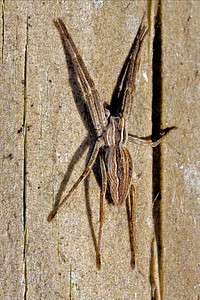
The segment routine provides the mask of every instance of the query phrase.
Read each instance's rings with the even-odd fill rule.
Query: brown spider
[[[129,54],[127,63],[122,80],[122,87],[117,96],[123,98],[120,112],[113,117],[108,110],[103,108],[99,95],[83,61],[69,33],[61,19],[54,22],[61,36],[64,46],[70,54],[73,64],[79,77],[80,81],[86,100],[95,130],[96,130],[97,139],[92,154],[86,167],[82,174],[59,205],[56,206],[48,216],[48,221],[50,222],[80,183],[88,176],[99,154],[102,179],[102,183],[100,195],[100,222],[96,261],[99,269],[101,265],[100,253],[103,223],[103,202],[104,202],[108,184],[111,197],[115,206],[120,207],[130,193],[130,210],[128,214],[129,227],[130,231],[131,265],[133,269],[135,265],[135,251],[134,222],[134,212],[133,208],[134,188],[131,182],[132,178],[132,159],[126,147],[127,140],[137,144],[155,147],[163,140],[168,132],[164,134],[161,138],[154,142],[129,135],[127,129],[127,122],[131,111],[133,100],[133,96],[135,89],[135,82],[136,74],[139,68],[139,56],[141,47],[148,30],[143,23],[144,15]]]

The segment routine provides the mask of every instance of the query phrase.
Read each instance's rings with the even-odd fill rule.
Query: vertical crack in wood
[[[24,72],[24,104],[23,121],[23,125],[24,145],[24,158],[23,179],[23,215],[24,235],[24,280],[25,284],[24,299],[26,300],[27,296],[27,273],[26,252],[27,247],[26,222],[26,208],[27,188],[27,67],[28,47],[28,18],[27,16],[26,35],[25,53]]]
[[[153,149],[153,172],[152,177],[153,183],[153,189],[152,193],[153,197],[153,210],[154,232],[154,237],[152,241],[151,266],[150,277],[152,289],[152,299],[162,299],[163,289],[162,291],[163,271],[163,251],[162,228],[162,199],[161,195],[162,187],[162,175],[161,152],[161,146],[159,145]],[[160,135],[162,123],[162,95],[163,91],[162,72],[162,5],[162,0],[158,1],[157,13],[155,21],[155,34],[153,44],[153,88],[152,111],[152,139],[156,141]],[[158,249],[155,252],[155,246]],[[156,268],[155,264],[159,264]]]
[[[3,63],[4,52],[4,48],[5,32],[5,0],[3,0],[2,3],[2,50],[1,48],[2,56],[2,65]]]

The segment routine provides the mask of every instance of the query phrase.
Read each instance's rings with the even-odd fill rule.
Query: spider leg
[[[124,76],[123,83],[122,91],[123,93],[123,104],[122,109],[123,113],[123,117],[127,119],[130,115],[133,102],[133,95],[135,91],[135,83],[136,75],[139,69],[139,64],[140,62],[139,57],[143,41],[148,32],[148,30],[144,24],[143,26],[144,15],[142,19],[136,36],[131,49],[129,56],[129,63],[127,64],[127,68]]]
[[[147,146],[156,147],[158,145],[164,140],[171,130],[177,129],[177,127],[171,127],[163,136],[156,141],[152,142],[153,141],[150,141],[140,138],[133,136],[129,134],[128,136],[128,140],[136,144]]]
[[[107,118],[106,118],[103,105],[101,103],[99,95],[95,87],[95,85],[84,63],[82,58],[79,53],[64,23],[61,19],[56,20],[58,21],[54,21],[54,22],[61,36],[63,43],[64,47],[68,50],[72,59],[74,66],[76,69],[85,95],[90,112],[93,123],[99,137],[101,135],[103,130],[107,124]]]
[[[101,252],[100,254],[101,248],[102,234],[104,218],[104,203],[107,186],[107,174],[105,164],[102,156],[100,156],[100,163],[102,178],[102,184],[100,198],[100,218],[99,233],[98,240],[97,257],[97,265],[100,269],[101,265]]]
[[[85,169],[81,175],[72,187],[68,193],[58,206],[54,209],[52,210],[47,219],[49,223],[52,220],[63,205],[68,199],[81,182],[85,179],[91,170],[96,160],[100,148],[103,144],[103,139],[99,138],[101,139],[98,139],[94,147],[92,154],[88,163]],[[70,202],[72,201],[68,201],[68,205]]]
[[[133,184],[130,186],[130,190],[129,197],[127,197],[127,210],[129,229],[130,242],[131,254],[131,266],[133,270],[135,267],[135,250],[136,246],[135,239],[135,215],[134,204],[135,192]]]

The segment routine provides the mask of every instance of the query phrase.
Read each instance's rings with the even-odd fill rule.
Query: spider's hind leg
[[[128,220],[129,230],[130,245],[131,253],[131,268],[134,269],[135,267],[135,251],[136,247],[135,236],[136,232],[135,227],[135,213],[134,204],[135,192],[133,184],[132,184],[130,188],[129,196],[127,197],[126,204]]]
[[[101,265],[101,248],[102,234],[104,218],[104,202],[106,193],[107,185],[107,174],[105,164],[102,156],[100,156],[100,163],[102,178],[101,190],[100,197],[100,217],[99,221],[100,223],[99,228],[98,245],[97,249],[96,258],[97,267],[100,269]]]

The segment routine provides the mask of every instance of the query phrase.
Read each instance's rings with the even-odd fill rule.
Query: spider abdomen
[[[110,189],[110,193],[113,201],[116,206],[120,206],[125,200],[127,197],[131,182],[132,174],[132,159],[127,149],[122,145],[120,145],[116,147],[106,148],[105,151],[105,163],[107,171],[108,181]]]

